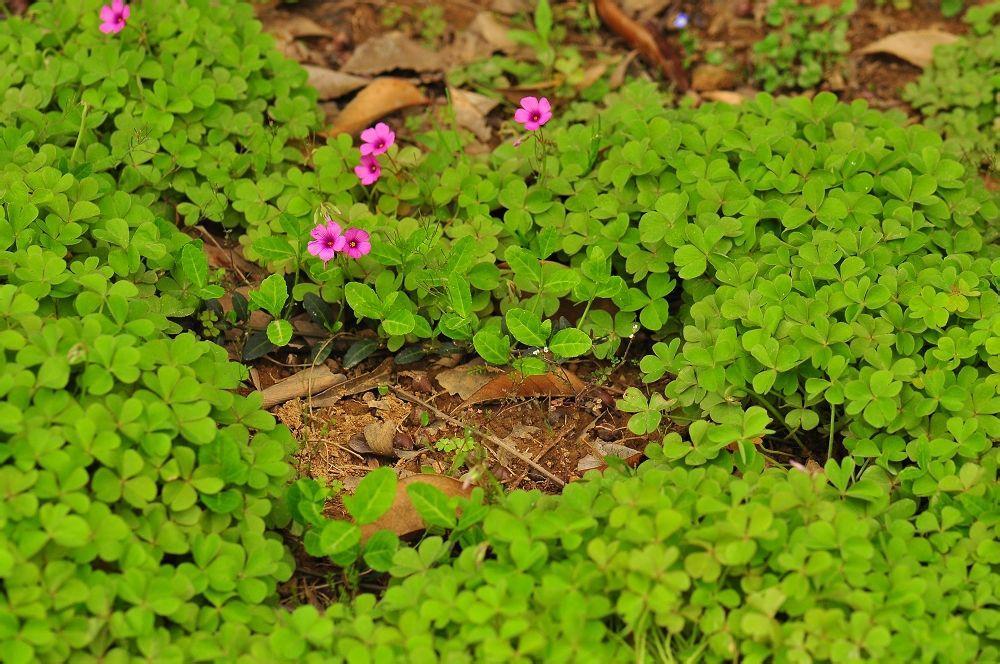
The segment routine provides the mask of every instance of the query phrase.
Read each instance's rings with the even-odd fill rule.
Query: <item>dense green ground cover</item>
[[[99,2],[37,4],[27,18],[6,20],[0,33],[0,484],[0,645],[9,661],[433,661],[632,661],[637,654],[709,661],[992,661],[998,659],[997,439],[1000,435],[997,205],[959,155],[933,131],[828,96],[673,109],[651,84],[633,83],[602,105],[577,104],[545,127],[545,144],[503,145],[486,158],[463,155],[460,134],[445,126],[392,153],[399,167],[366,192],[352,173],[357,151],[346,136],[317,147],[305,142],[319,118],[303,72],[277,55],[246,4],[230,1],[142,2],[125,30],[113,37],[97,31]],[[320,518],[316,485],[299,482],[285,501],[293,439],[252,397],[234,392],[245,373],[222,349],[185,331],[206,299],[218,296],[199,248],[175,226],[205,219],[245,229],[248,254],[293,278],[292,303],[313,293],[379,328],[390,350],[442,338],[467,344],[491,361],[533,370],[580,352],[609,358],[640,327],[660,340],[641,364],[648,380],[676,376],[661,395],[630,390],[623,402],[637,431],[655,430],[664,413],[692,421],[686,436],[668,435],[638,470],[617,469],[570,486],[560,497],[516,492],[489,506],[427,493],[423,510],[435,531],[414,549],[386,536],[361,544],[357,525]],[[381,599],[364,596],[318,611],[279,608],[276,587],[294,571],[281,529],[303,534],[308,550],[346,565],[389,572],[393,583]],[[369,257],[325,266],[304,252],[315,211],[325,203],[376,239]],[[829,441],[835,458],[817,475],[767,466],[755,440],[772,434]],[[359,522],[373,521],[397,487],[383,477],[368,483],[349,506]],[[566,302],[579,306],[570,326],[549,320]]]

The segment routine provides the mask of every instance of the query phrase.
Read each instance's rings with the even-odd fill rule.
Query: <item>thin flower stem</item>
[[[89,104],[86,102],[82,102],[83,110],[81,117],[81,120],[78,132],[70,158],[70,164],[75,164],[77,152],[84,133],[86,120],[89,110]]]
[[[833,458],[833,452],[835,428],[835,414],[836,406],[831,403],[831,415],[829,436],[828,451],[827,459]]]
[[[790,429],[785,422],[782,414],[767,400],[753,392],[750,392],[751,396],[763,406],[785,427],[789,434],[796,443],[804,452],[808,453],[809,451],[808,447],[804,445],[795,432]]]

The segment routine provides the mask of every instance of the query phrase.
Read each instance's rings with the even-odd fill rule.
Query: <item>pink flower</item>
[[[351,228],[344,232],[345,245],[343,251],[350,257],[356,259],[368,254],[371,250],[370,236],[366,231],[355,228]]]
[[[388,149],[394,143],[395,135],[388,125],[380,122],[373,127],[368,128],[361,133],[361,138],[364,142],[360,147],[360,151],[361,155],[377,155],[385,153]]]
[[[515,120],[519,123],[523,125],[526,130],[533,131],[537,130],[549,121],[553,116],[550,103],[544,96],[540,99],[533,97],[525,97],[520,100],[521,107],[515,113]]]
[[[380,178],[381,170],[378,160],[374,155],[365,155],[361,157],[360,164],[353,169],[363,185],[367,186],[375,183]]]
[[[333,259],[337,252],[344,250],[347,241],[346,234],[342,234],[341,227],[327,216],[326,223],[315,227],[311,232],[312,241],[307,246],[309,253],[319,258],[325,263]]]
[[[118,33],[125,27],[126,22],[130,15],[130,7],[121,0],[112,0],[112,4],[103,6],[100,11],[100,18],[102,22],[99,28],[104,34]]]

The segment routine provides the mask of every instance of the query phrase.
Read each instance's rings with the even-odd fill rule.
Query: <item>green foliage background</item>
[[[27,17],[7,19],[0,34],[0,488],[0,646],[9,661],[352,661],[632,661],[640,653],[717,661],[995,660],[998,656],[996,439],[1000,436],[997,206],[950,144],[926,128],[831,98],[777,100],[765,95],[737,109],[715,105],[674,110],[652,85],[634,82],[601,106],[580,103],[546,128],[548,153],[504,145],[485,158],[463,155],[461,134],[441,126],[394,153],[404,172],[381,179],[368,203],[351,170],[356,154],[348,137],[310,144],[319,117],[302,69],[279,56],[245,4],[231,1],[142,2],[125,32],[112,39],[96,31],[98,1],[35,4]],[[661,341],[641,364],[648,381],[675,375],[663,394],[629,391],[623,401],[637,431],[654,430],[665,412],[693,420],[685,436],[668,435],[639,470],[613,469],[550,497],[516,491],[491,506],[423,491],[419,505],[433,532],[414,548],[383,536],[362,544],[357,524],[322,518],[323,488],[300,480],[287,492],[293,439],[259,404],[235,391],[245,373],[222,349],[183,330],[205,299],[217,297],[202,251],[177,226],[206,219],[245,229],[248,255],[296,278],[293,302],[313,294],[377,325],[389,349],[447,339],[472,346],[489,360],[537,370],[534,350],[548,348],[555,360],[586,353],[611,357],[640,326]],[[393,578],[386,595],[288,611],[280,607],[277,587],[294,569],[280,532],[288,526],[313,554]],[[378,238],[369,258],[325,269],[303,253],[313,211],[324,202]],[[829,438],[837,457],[820,474],[766,467],[754,440],[773,434]],[[346,503],[359,524],[375,520],[397,490],[394,479],[375,475]],[[576,321],[551,320],[564,302],[581,305]]]

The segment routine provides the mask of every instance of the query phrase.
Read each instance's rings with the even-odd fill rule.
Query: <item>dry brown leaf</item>
[[[633,16],[641,15],[646,16],[654,15],[658,13],[671,3],[671,0],[622,0],[622,9],[627,13]]]
[[[298,13],[274,12],[263,18],[267,31],[275,35],[279,38],[285,37],[289,38],[310,37],[331,37],[335,34],[330,30],[320,25],[311,19]]]
[[[263,408],[267,409],[283,403],[294,398],[317,394],[323,391],[346,381],[346,376],[341,373],[335,373],[325,366],[315,366],[303,370],[270,386],[263,391]]]
[[[433,486],[450,497],[468,497],[471,493],[471,488],[464,485],[460,480],[442,475],[420,474],[402,479],[398,482],[394,501],[388,512],[373,523],[361,526],[362,541],[366,540],[373,534],[381,530],[390,530],[402,538],[424,530],[425,525],[410,500],[406,487],[415,483],[424,483]]]
[[[449,92],[458,125],[474,133],[480,141],[488,141],[492,133],[485,120],[486,116],[498,105],[498,101],[490,97],[469,91],[455,88],[449,88]]]
[[[592,454],[588,454],[579,460],[576,469],[579,472],[604,468],[605,464],[603,460]]]
[[[336,99],[348,93],[363,87],[369,83],[370,79],[322,67],[303,65],[308,74],[308,83],[318,90],[320,100]]]
[[[623,58],[617,64],[609,79],[609,85],[610,89],[615,90],[623,84],[627,75],[627,71],[629,66],[640,53],[636,50],[632,50]]]
[[[495,11],[502,14],[511,15],[530,12],[534,7],[534,3],[530,0],[493,0],[490,7]]]
[[[463,402],[463,407],[490,401],[511,398],[561,397],[575,396],[584,391],[587,386],[574,374],[566,369],[548,373],[524,377],[514,370],[495,377]]]
[[[858,50],[857,54],[888,53],[919,67],[924,68],[931,64],[934,48],[939,45],[952,43],[958,40],[958,36],[950,33],[932,29],[925,29],[899,32],[880,39]]]
[[[365,427],[363,432],[365,441],[374,453],[383,456],[393,456],[393,443],[399,423],[390,421],[379,421],[370,424]]]
[[[576,86],[576,90],[584,90],[599,81],[608,69],[608,63],[602,62],[593,65],[586,69],[581,80]]]
[[[396,111],[412,106],[425,104],[429,102],[417,87],[410,81],[398,78],[382,77],[374,80],[357,95],[343,110],[337,117],[333,125],[325,134],[331,136],[343,133],[356,134],[374,122]]]
[[[699,91],[706,91],[725,90],[731,88],[736,82],[736,75],[730,70],[720,66],[708,64],[701,64],[692,71],[691,89]]]
[[[606,26],[657,66],[668,79],[672,81],[679,91],[683,92],[687,90],[689,85],[679,49],[626,15],[618,5],[611,0],[595,0],[595,7],[599,16]]]
[[[255,264],[247,260],[244,255],[241,246],[227,247],[219,246],[211,242],[207,242],[203,244],[204,250],[208,257],[209,265],[215,268],[234,269],[244,274],[252,272],[258,267]]]
[[[427,49],[412,40],[401,32],[390,32],[367,40],[356,48],[349,60],[343,66],[341,70],[348,73],[372,76],[396,70],[404,70],[420,72],[441,71],[445,68],[444,60],[438,53]]]
[[[334,387],[330,392],[319,399],[313,401],[313,407],[328,407],[334,405],[343,397],[375,389],[386,382],[390,375],[394,362],[392,358],[388,358],[374,370],[366,374],[349,379]]]
[[[715,91],[705,91],[700,93],[701,97],[706,100],[720,102],[732,105],[737,105],[742,104],[745,99],[743,95],[737,92],[731,91],[717,90]]]
[[[599,443],[598,447],[603,457],[613,456],[620,458],[625,461],[628,465],[633,466],[637,465],[645,456],[643,452],[627,446],[615,443]]]
[[[484,370],[485,364],[481,361],[474,361],[464,365],[442,371],[436,375],[435,379],[449,394],[456,395],[465,400],[469,398],[491,381],[491,375]]]
[[[470,24],[469,29],[478,33],[487,43],[491,49],[508,53],[517,50],[517,44],[508,35],[510,28],[502,23],[490,12],[480,12]]]

